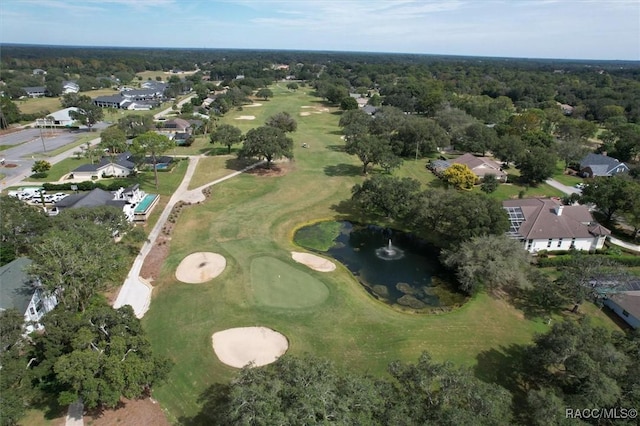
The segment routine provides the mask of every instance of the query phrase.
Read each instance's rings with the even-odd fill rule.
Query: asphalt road
[[[0,137],[0,145],[13,145],[12,147],[0,152],[0,158],[4,158],[5,164],[0,167],[0,173],[6,175],[0,181],[0,189],[4,190],[8,187],[16,184],[31,173],[31,168],[36,160],[41,159],[45,159],[53,164],[71,155],[72,151],[67,155],[62,157],[58,156],[50,158],[41,156],[46,152],[49,152],[73,143],[80,137],[88,133],[85,131],[73,131],[63,130],[52,133],[49,131],[43,131],[43,136],[41,139],[39,129],[28,129],[1,136]],[[16,164],[18,167],[5,167],[10,164]],[[34,131],[37,137],[33,139]]]

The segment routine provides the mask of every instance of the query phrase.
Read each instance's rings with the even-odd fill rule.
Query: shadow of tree
[[[335,152],[345,152],[345,146],[343,145],[328,145],[327,148],[328,149]]]
[[[340,163],[341,164],[325,166],[324,171],[325,175],[330,176],[356,176],[360,175],[362,171],[360,167],[352,164]]]
[[[213,384],[203,391],[199,396],[197,401],[202,407],[199,413],[192,417],[182,417],[178,419],[178,424],[188,426],[207,426],[226,425],[226,416],[222,415],[228,410],[230,386],[226,384]]]
[[[497,349],[493,348],[482,352],[477,355],[477,363],[473,370],[475,377],[487,383],[492,383],[497,384],[510,391],[518,402],[524,402],[523,399],[526,395],[524,379],[522,375],[526,346],[513,344],[507,347],[501,346]]]
[[[349,199],[340,201],[339,203],[331,205],[331,209],[342,216],[335,219],[337,220],[345,220],[351,218],[361,218],[362,214],[354,203]]]
[[[256,160],[244,159],[239,159],[234,157],[226,160],[225,165],[226,168],[237,171],[241,170],[246,167],[254,163],[255,161]]]

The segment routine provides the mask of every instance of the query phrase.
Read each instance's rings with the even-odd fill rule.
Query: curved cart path
[[[170,199],[135,260],[113,305],[115,309],[125,305],[131,305],[137,318],[142,318],[149,308],[153,286],[139,275],[145,259],[153,247],[174,206],[180,201],[194,203],[206,200],[202,190],[236,176],[263,163],[262,161],[192,190],[188,190],[189,184],[195,172],[199,159],[204,156],[189,156],[189,164],[183,180]]]

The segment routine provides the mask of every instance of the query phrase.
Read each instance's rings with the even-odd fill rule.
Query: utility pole
[[[47,153],[46,152],[46,148],[42,130],[43,123],[39,118],[38,120],[37,118],[36,123],[38,126],[40,134],[41,141],[43,146],[43,152]]]

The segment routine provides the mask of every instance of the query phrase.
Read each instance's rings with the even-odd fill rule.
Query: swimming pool
[[[146,213],[150,206],[152,206],[153,202],[160,196],[156,194],[147,194],[135,208],[134,213]]]
[[[157,164],[156,165],[156,170],[164,170],[168,168],[169,164],[167,163],[159,163]]]

